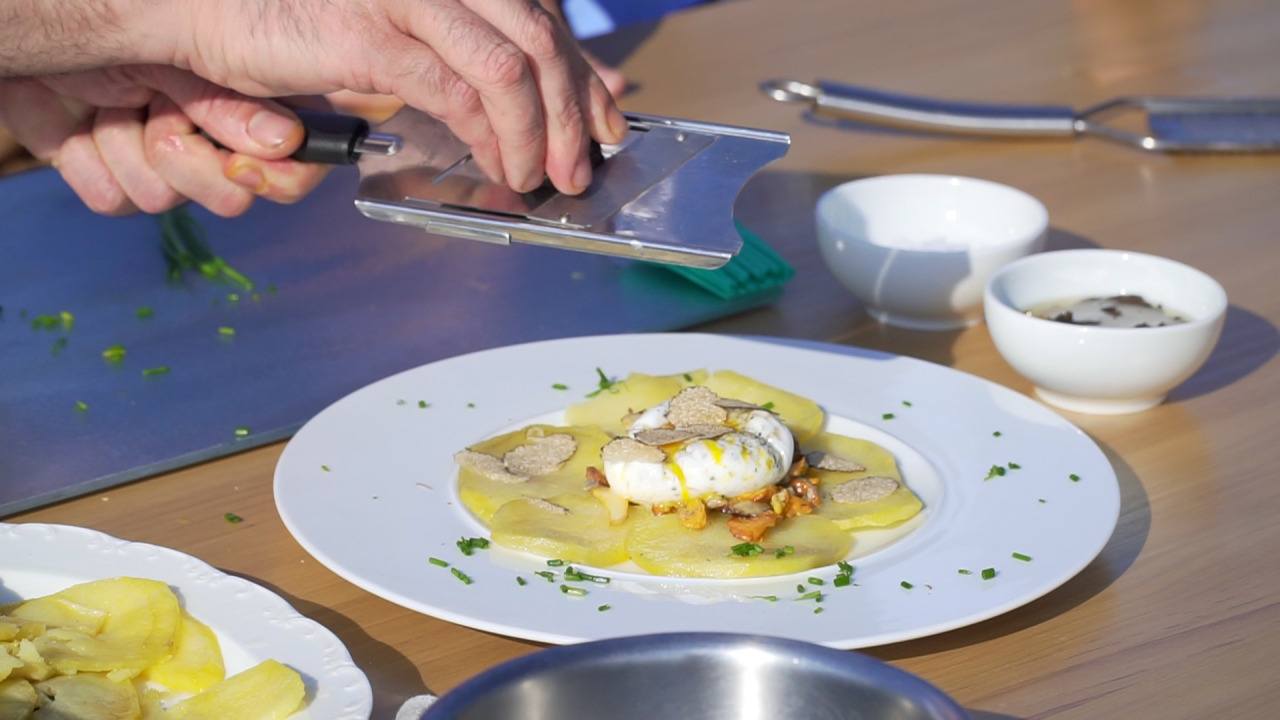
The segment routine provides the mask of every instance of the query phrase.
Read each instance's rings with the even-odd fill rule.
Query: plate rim
[[[1114,534],[1123,508],[1119,482],[1113,464],[1091,436],[1054,409],[1029,396],[981,376],[920,358],[852,345],[817,340],[752,334],[689,333],[625,333],[590,335],[546,339],[488,348],[425,363],[388,375],[356,389],[336,400],[307,421],[281,452],[273,476],[273,490],[277,511],[290,534],[313,557],[331,571],[365,591],[410,610],[466,627],[529,641],[564,645],[604,639],[599,637],[529,629],[525,626],[493,621],[425,603],[350,572],[342,563],[333,560],[297,528],[281,502],[282,469],[298,436],[321,415],[368,389],[443,363],[461,362],[476,356],[565,343],[643,338],[648,341],[704,339],[713,342],[740,340],[761,342],[786,349],[828,354],[837,360],[860,359],[905,361],[978,383],[990,391],[1046,412],[1090,445],[1108,470],[1108,477],[1102,478],[1115,510],[1098,520],[1105,520],[1106,532],[1100,534],[1096,545],[1081,553],[1079,560],[1053,580],[1008,600],[947,621],[918,626],[908,630],[883,632],[863,635],[854,639],[812,640],[818,644],[844,650],[868,648],[933,636],[986,621],[1036,601],[1068,583],[1100,556]],[[899,438],[903,442],[932,462],[930,455]],[[682,632],[664,629],[660,632]]]

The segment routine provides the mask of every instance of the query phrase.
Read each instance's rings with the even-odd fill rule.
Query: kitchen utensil
[[[1116,98],[1079,112],[1069,107],[1049,105],[1028,106],[958,102],[904,95],[826,81],[813,84],[791,80],[771,80],[761,84],[762,91],[777,101],[807,104],[817,114],[903,129],[965,135],[1033,138],[1099,137],[1147,151],[1241,153],[1280,151],[1280,98],[1212,98],[1137,96]],[[1125,115],[1146,115],[1145,128]]]
[[[743,184],[761,167],[787,153],[790,137],[781,133],[655,116],[628,114],[629,134],[620,144],[593,148],[594,176],[588,189],[577,196],[563,195],[548,183],[523,195],[488,179],[471,161],[469,150],[439,121],[408,107],[374,128],[356,117],[303,114],[308,136],[295,159],[357,166],[362,175],[355,206],[372,219],[416,226],[436,234],[501,244],[519,242],[703,268],[719,268],[738,252],[743,243],[732,222],[732,204]]]
[[[868,656],[780,638],[736,634],[680,633],[627,637],[543,650],[499,665],[467,681],[429,706],[420,720],[483,720],[517,718],[562,718],[628,720],[670,717],[686,720],[843,720],[851,718],[894,718],[900,720],[966,720],[969,716],[962,707],[924,680]]]

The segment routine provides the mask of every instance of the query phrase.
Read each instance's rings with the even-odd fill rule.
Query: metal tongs
[[[902,129],[949,134],[1031,138],[1099,137],[1148,151],[1171,152],[1253,153],[1280,151],[1280,98],[1191,98],[1140,96],[1116,98],[1079,112],[1067,106],[1025,106],[955,102],[890,93],[867,88],[824,81],[813,84],[791,80],[771,80],[761,84],[761,90],[777,101],[806,104],[817,114]],[[1113,124],[1132,114],[1146,114],[1146,126],[1130,124],[1133,130]]]

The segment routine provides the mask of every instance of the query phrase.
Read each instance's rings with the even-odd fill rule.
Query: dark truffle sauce
[[[1059,301],[1041,304],[1025,311],[1028,315],[1047,320],[1077,325],[1130,328],[1160,327],[1188,322],[1187,320],[1166,310],[1162,306],[1149,303],[1140,295],[1116,295],[1118,296],[1088,298],[1076,301]]]

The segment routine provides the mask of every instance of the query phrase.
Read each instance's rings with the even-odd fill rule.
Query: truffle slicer
[[[408,108],[372,128],[361,120],[333,115],[303,115],[309,137],[295,157],[303,160],[356,165],[361,175],[355,205],[368,218],[418,227],[435,234],[500,244],[523,243],[709,269],[723,266],[742,248],[742,239],[733,223],[733,204],[741,188],[757,170],[788,152],[790,137],[783,133],[656,116],[626,114],[630,132],[620,144],[593,147],[594,177],[588,189],[576,196],[561,194],[548,183],[529,193],[518,193],[488,179],[471,161],[469,150],[439,120]]]

